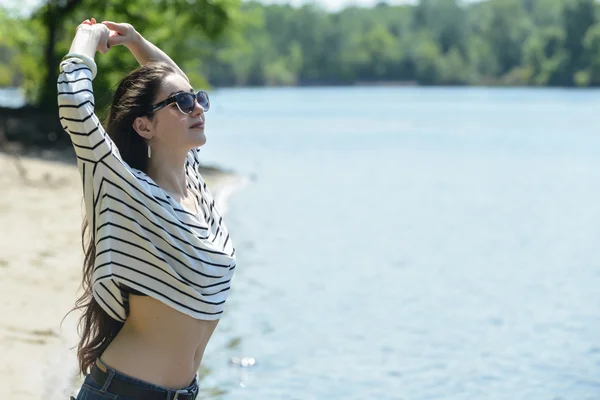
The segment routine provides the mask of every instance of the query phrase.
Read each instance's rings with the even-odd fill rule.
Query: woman
[[[84,293],[76,304],[83,312],[80,322],[83,337],[77,348],[81,373],[87,374],[77,400],[112,399],[194,399],[198,391],[197,373],[206,346],[222,314],[235,266],[235,251],[226,228],[199,172],[198,148],[205,143],[205,113],[209,107],[208,94],[192,89],[186,76],[168,56],[137,33],[131,25],[109,22],[98,23],[92,19],[83,22],[78,28],[69,53],[61,64],[58,82],[58,98],[61,123],[73,142],[83,183],[86,212],[83,237],[87,228],[90,243],[85,252],[83,284]],[[93,58],[97,50],[104,54],[114,45],[125,45],[142,65],[122,80],[116,90],[104,128],[95,115],[92,81],[98,71]]]

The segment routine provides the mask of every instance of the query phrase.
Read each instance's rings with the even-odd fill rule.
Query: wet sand
[[[82,193],[79,173],[73,162],[60,162],[55,154],[33,158],[17,158],[0,152],[0,358],[0,398],[13,400],[66,399],[75,394],[81,378],[77,376],[76,350],[77,338],[76,326],[78,314],[73,312],[61,323],[62,319],[72,307],[79,291],[83,258],[81,246],[81,221],[83,210]],[[239,177],[208,169],[203,175],[222,212],[226,198],[240,183]]]

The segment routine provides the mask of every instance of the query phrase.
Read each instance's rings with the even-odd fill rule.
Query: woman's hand
[[[118,45],[123,45],[127,46],[139,40],[140,36],[133,26],[128,23],[117,23],[109,21],[103,21],[102,25],[106,26],[110,31],[108,42],[108,46],[110,47]]]
[[[94,27],[99,26],[105,27],[109,32],[108,38],[106,44],[106,51],[113,46],[120,45],[126,46],[136,59],[140,65],[145,65],[150,62],[164,62],[169,64],[183,77],[190,82],[185,74],[169,56],[138,33],[132,25],[128,23],[117,23],[110,21],[104,21],[98,25],[93,18],[89,23]]]
[[[92,25],[96,23],[96,20],[93,18],[90,19],[92,20],[88,19],[84,20],[76,29],[76,32],[81,27],[84,25]]]
[[[110,48],[109,39],[110,31],[108,27],[102,24],[97,24],[95,19],[91,18],[84,21],[77,27],[77,32],[81,31],[89,31],[93,36],[97,38],[98,42],[95,50],[100,52],[104,54],[108,52]]]

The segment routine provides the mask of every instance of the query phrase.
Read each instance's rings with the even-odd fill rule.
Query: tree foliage
[[[31,99],[43,104],[55,95],[54,76],[58,60],[67,51],[75,26],[83,19],[89,17],[130,22],[149,39],[161,47],[178,62],[198,85],[212,84],[216,86],[261,85],[346,84],[372,82],[414,82],[426,85],[496,84],[554,86],[600,86],[600,25],[597,2],[593,0],[492,0],[464,3],[459,0],[420,0],[416,4],[392,5],[381,3],[371,8],[349,7],[337,12],[328,12],[313,3],[299,7],[224,0],[47,0],[30,18],[17,16],[0,9],[0,85],[20,83]],[[125,73],[135,66],[135,61],[123,47],[97,58],[102,73],[95,84],[101,89],[109,89]]]
[[[2,22],[3,30],[0,41],[0,55],[3,65],[11,65],[15,67],[11,80],[17,80],[23,88],[29,100],[48,110],[56,108],[56,80],[60,59],[68,50],[77,26],[83,20],[94,16],[98,21],[107,20],[130,23],[147,38],[170,54],[188,73],[191,80],[199,85],[205,84],[198,55],[208,48],[210,43],[229,29],[234,29],[239,18],[239,0],[137,0],[133,1],[111,0],[46,0],[29,16],[18,15],[7,8],[0,8],[0,22],[6,21],[10,28]],[[125,47],[120,46],[110,50],[108,54],[95,57],[101,72],[95,80],[95,87],[98,93],[108,93],[123,75],[138,65]],[[101,106],[107,104],[108,98],[101,98],[96,101]]]
[[[389,5],[383,2],[372,8],[348,7],[336,13],[327,12],[312,4],[294,8],[288,5],[264,5],[254,2],[242,4],[242,14],[256,23],[246,25],[237,40],[226,40],[203,60],[203,71],[209,82],[216,85],[337,84],[350,84],[370,82],[415,82],[426,85],[496,84],[552,86],[600,85],[600,32],[598,16],[598,3],[593,0],[492,0],[464,3],[458,0],[422,0],[413,5]],[[231,64],[234,60],[243,65],[246,72]]]

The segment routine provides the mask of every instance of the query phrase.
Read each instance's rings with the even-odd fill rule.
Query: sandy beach
[[[77,376],[76,350],[77,340],[76,326],[78,314],[73,312],[60,324],[63,318],[74,304],[79,290],[83,257],[81,246],[81,222],[83,210],[82,193],[79,173],[71,158],[66,162],[54,153],[42,154],[36,157],[17,157],[0,152],[0,353],[3,361],[0,365],[0,398],[13,400],[66,399],[75,394],[81,378]],[[240,177],[207,169],[203,175],[221,210],[224,211],[226,197],[240,184]]]

